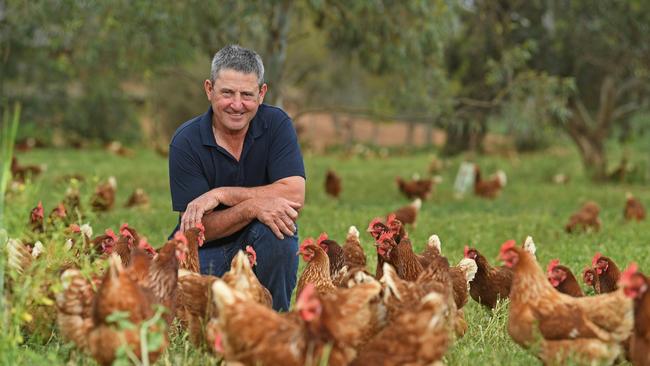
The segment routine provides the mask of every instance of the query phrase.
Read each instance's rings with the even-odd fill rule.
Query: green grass
[[[500,244],[511,238],[521,242],[527,235],[533,235],[538,249],[538,258],[544,267],[551,258],[558,258],[577,273],[589,263],[595,251],[599,251],[613,258],[623,267],[632,260],[637,261],[642,269],[650,268],[647,245],[650,240],[650,223],[628,224],[622,218],[625,192],[631,191],[646,204],[650,204],[650,186],[601,184],[590,183],[583,174],[578,156],[570,148],[555,148],[543,153],[521,156],[517,159],[477,158],[484,171],[490,173],[498,168],[507,171],[509,182],[502,195],[494,201],[468,196],[460,200],[453,197],[452,184],[462,156],[452,160],[442,175],[444,180],[430,200],[424,203],[416,228],[409,231],[417,250],[423,247],[430,234],[437,233],[442,240],[443,252],[453,264],[460,261],[465,244],[477,247],[495,264]],[[63,175],[79,173],[87,178],[80,186],[85,204],[97,180],[114,175],[118,182],[117,207],[109,213],[89,218],[96,234],[111,226],[115,230],[125,221],[139,230],[156,246],[161,244],[175,225],[178,216],[171,211],[166,160],[149,151],[138,150],[133,158],[113,156],[99,150],[36,150],[19,156],[22,163],[47,163],[48,169],[42,176],[8,197],[5,217],[10,237],[19,237],[25,232],[30,210],[41,199],[47,214],[63,196],[68,183],[60,179]],[[431,155],[421,153],[411,156],[394,156],[384,159],[343,158],[338,155],[305,157],[308,178],[306,204],[299,220],[300,237],[315,236],[326,230],[331,238],[342,241],[350,225],[355,225],[363,232],[372,217],[380,216],[408,202],[397,190],[394,181],[396,175],[409,176],[415,172],[425,176]],[[505,329],[507,321],[507,304],[493,313],[485,310],[471,300],[464,310],[469,324],[469,332],[449,350],[446,359],[446,364],[519,365],[539,362],[511,341]],[[6,345],[0,342],[0,360],[13,360],[12,364],[95,364],[69,345],[62,344],[55,336],[46,341],[27,340],[19,348],[3,349]],[[570,215],[588,198],[601,204],[602,230],[598,233],[575,235],[564,234],[563,226]],[[183,336],[174,339],[168,351],[157,364],[216,364],[217,360],[192,348]],[[324,174],[328,167],[335,168],[343,178],[343,191],[340,200],[331,200],[323,191]],[[136,187],[141,187],[152,197],[149,208],[127,209],[122,205]],[[362,233],[362,241],[367,250],[371,270],[376,262],[369,235]],[[552,175],[559,172],[571,175],[570,183],[561,186],[550,183]]]

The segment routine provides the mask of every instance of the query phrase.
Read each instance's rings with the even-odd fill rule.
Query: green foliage
[[[26,107],[26,119],[37,123],[42,129],[55,127],[69,129],[86,138],[111,139],[121,132],[128,138],[137,137],[139,133],[132,110],[132,96],[122,83],[141,80],[162,65],[174,63],[185,58],[189,51],[188,37],[179,37],[191,30],[182,15],[186,5],[170,2],[126,1],[110,2],[45,1],[27,2],[9,0],[3,4],[3,15],[0,19],[0,51],[3,55],[1,64],[0,93],[3,100],[23,100]]]
[[[13,156],[14,145],[21,113],[21,106],[17,102],[14,106],[13,112],[10,114],[9,108],[4,108],[1,130],[0,141],[0,162],[2,165],[0,171],[0,228],[4,229],[5,227],[4,219],[5,199],[5,193],[7,189],[7,186],[11,178],[11,164]],[[0,291],[2,288],[0,285]]]

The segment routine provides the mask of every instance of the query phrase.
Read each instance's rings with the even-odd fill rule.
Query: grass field
[[[626,224],[622,219],[625,191],[633,192],[646,206],[650,204],[650,188],[646,185],[595,185],[584,177],[579,159],[573,149],[566,147],[509,159],[480,157],[476,160],[488,174],[498,168],[507,171],[509,182],[501,196],[494,201],[468,196],[463,199],[454,198],[452,187],[456,172],[463,157],[454,158],[442,174],[444,181],[438,187],[431,200],[424,202],[417,226],[409,232],[418,251],[430,235],[436,232],[442,240],[443,252],[454,264],[461,259],[464,245],[476,246],[494,264],[501,243],[510,238],[520,241],[531,234],[537,245],[537,256],[544,267],[553,257],[579,272],[590,262],[594,252],[599,251],[613,258],[622,267],[634,259],[647,273],[649,268],[650,222]],[[149,238],[154,245],[161,245],[178,218],[171,210],[166,160],[149,151],[138,150],[132,159],[109,155],[104,150],[35,150],[18,156],[22,163],[47,163],[47,172],[20,191],[11,193],[7,202],[7,228],[11,237],[18,237],[25,230],[31,208],[41,199],[47,213],[63,196],[68,184],[62,177],[67,174],[83,174],[87,179],[79,184],[86,202],[97,180],[114,175],[118,182],[117,206],[112,212],[89,218],[96,234],[109,227],[116,230],[122,222],[127,222]],[[300,237],[316,236],[324,230],[335,240],[343,240],[350,224],[364,229],[373,217],[380,216],[408,202],[397,190],[394,181],[396,175],[409,176],[415,172],[425,176],[431,156],[425,153],[381,159],[343,158],[337,155],[305,157],[308,178],[306,204],[299,220]],[[469,325],[469,332],[449,350],[445,362],[450,365],[514,365],[535,364],[539,362],[511,341],[505,329],[508,309],[505,305],[493,313],[486,311],[470,299],[465,312]],[[14,364],[95,364],[92,360],[59,341],[55,334],[48,340],[26,339],[22,346],[9,349],[3,334],[0,338],[0,362]],[[564,233],[563,226],[570,215],[587,199],[596,200],[601,206],[602,231],[596,233],[572,235]],[[158,365],[217,364],[217,360],[192,348],[183,336],[178,336]],[[328,167],[336,169],[343,178],[343,196],[337,201],[326,196],[323,189],[324,173]],[[125,209],[123,204],[136,186],[142,188],[152,197],[149,208]],[[372,270],[376,260],[369,235],[361,233]],[[572,180],[566,185],[553,184],[550,177],[559,172],[569,174]]]

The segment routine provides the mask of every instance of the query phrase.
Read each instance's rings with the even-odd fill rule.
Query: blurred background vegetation
[[[208,107],[202,88],[213,53],[226,44],[237,43],[257,50],[264,58],[270,93],[266,102],[284,107],[296,118],[315,112],[367,118],[376,123],[402,122],[411,127],[404,143],[413,142],[414,127],[423,125],[429,135],[434,127],[445,131],[444,155],[485,150],[487,133],[511,135],[515,150],[536,151],[560,140],[575,146],[589,175],[596,180],[612,178],[616,164],[623,167],[635,158],[627,156],[625,146],[649,134],[650,120],[647,116],[650,62],[650,2],[645,0],[429,0],[379,1],[297,0],[235,1],[231,0],[145,1],[0,0],[0,104],[4,110],[18,100],[24,106],[18,140],[32,136],[47,145],[62,146],[105,143],[114,140],[145,146],[166,145],[177,125],[202,112]],[[641,176],[649,175],[646,161]]]

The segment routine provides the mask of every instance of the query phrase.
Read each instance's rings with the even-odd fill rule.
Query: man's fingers
[[[281,219],[280,219],[278,223],[278,226],[282,232],[283,233],[286,235],[290,236],[293,235],[292,224],[291,222],[291,225],[286,223],[286,222]]]
[[[299,214],[298,213],[296,210],[290,207],[286,212],[287,215],[294,223],[298,217]]]
[[[302,205],[299,203],[292,201],[287,201],[290,206],[295,209],[297,209],[301,207]]]
[[[275,223],[270,223],[272,224],[268,225],[271,230],[278,239],[283,240],[284,238],[283,234]]]

